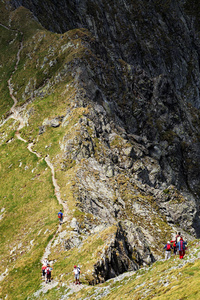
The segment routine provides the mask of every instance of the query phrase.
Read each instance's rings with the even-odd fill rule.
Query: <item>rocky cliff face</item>
[[[171,78],[173,85],[178,93],[188,101],[197,107],[200,107],[199,92],[199,63],[200,47],[199,40],[194,27],[194,23],[191,14],[198,16],[199,7],[196,7],[196,12],[190,8],[194,6],[194,3],[170,0],[171,1],[143,1],[119,0],[114,2],[101,0],[95,1],[86,0],[82,1],[60,1],[59,3],[53,0],[40,3],[36,0],[32,1],[26,0],[10,0],[15,8],[22,5],[30,9],[39,20],[43,26],[50,30],[57,32],[64,32],[71,29],[84,27],[90,30],[101,44],[108,50],[113,59],[122,59],[134,67],[138,65],[153,77],[164,74]],[[190,13],[190,18],[185,12]]]

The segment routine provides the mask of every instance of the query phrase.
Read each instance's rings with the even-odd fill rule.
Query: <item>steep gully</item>
[[[59,203],[63,206],[64,214],[63,222],[66,222],[68,219],[68,208],[66,203],[64,203],[61,197],[60,192],[60,188],[57,183],[57,181],[55,177],[55,172],[54,167],[50,160],[48,156],[44,158],[39,154],[36,151],[32,150],[33,144],[33,142],[29,143],[24,139],[22,138],[20,134],[20,130],[25,127],[26,123],[22,116],[21,117],[20,113],[23,109],[19,107],[16,107],[18,102],[15,96],[14,95],[14,91],[12,83],[13,74],[17,71],[18,65],[20,61],[20,54],[23,48],[23,40],[21,41],[19,49],[17,53],[16,62],[14,70],[11,75],[11,76],[8,81],[8,87],[10,96],[14,102],[14,103],[10,110],[10,114],[8,118],[6,118],[2,123],[1,121],[0,127],[1,127],[11,118],[19,122],[19,125],[17,129],[15,134],[17,138],[25,143],[28,143],[27,149],[32,153],[42,160],[44,159],[51,171],[52,177],[53,186],[54,186],[55,195]],[[51,251],[50,250],[52,244],[58,232],[61,231],[61,226],[59,226],[51,241],[49,242],[41,259],[41,262],[43,262],[44,258],[47,258]],[[13,30],[7,27],[0,23],[0,27],[1,26],[8,30]],[[22,32],[19,33],[23,36]]]

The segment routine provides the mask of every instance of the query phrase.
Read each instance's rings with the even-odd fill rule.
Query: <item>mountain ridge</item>
[[[118,0],[115,4],[111,2],[101,0],[95,1],[83,0],[85,1],[65,1],[59,2],[59,6],[55,1],[43,1],[42,6],[38,5],[37,1],[19,0],[13,0],[9,2],[16,8],[23,5],[31,10],[44,27],[52,31],[61,33],[76,28],[86,28],[93,33],[97,40],[100,41],[109,52],[113,59],[122,59],[131,65],[138,65],[147,72],[150,77],[155,77],[161,74],[164,74],[171,78],[177,92],[195,106],[199,108],[199,59],[200,49],[199,38],[193,20],[200,10],[195,1],[142,1],[138,0],[134,2],[128,0],[124,1]],[[196,9],[191,9],[195,5]]]
[[[40,279],[39,272],[41,260],[47,246],[49,250],[49,260],[53,266],[55,282],[58,282],[58,294],[62,289],[62,284],[70,286],[72,262],[80,262],[82,271],[82,281],[86,284],[98,284],[129,270],[136,270],[161,258],[163,245],[167,239],[172,239],[176,231],[181,231],[185,238],[191,241],[200,234],[199,207],[199,111],[182,98],[175,88],[171,78],[164,74],[157,76],[151,76],[140,65],[131,65],[121,58],[113,56],[109,49],[90,32],[86,29],[74,29],[62,34],[52,33],[42,27],[28,10],[22,7],[9,11],[1,0],[1,6],[9,15],[5,26],[19,31],[8,35],[10,31],[1,26],[2,37],[2,52],[6,58],[1,60],[3,70],[0,85],[2,96],[6,90],[7,97],[2,97],[7,106],[3,106],[0,111],[2,118],[0,130],[1,142],[0,172],[6,183],[1,185],[1,223],[2,241],[0,251],[2,261],[1,274],[6,274],[1,282],[1,297],[14,299],[16,294],[19,299],[34,298],[34,293],[40,290]],[[66,220],[61,227],[57,227],[57,212],[62,206],[58,203],[52,178],[52,172],[47,163],[47,158],[54,169],[55,177],[63,203],[68,209]],[[23,128],[19,128],[19,120],[12,120],[12,92],[17,101],[16,109],[20,118],[25,121]],[[56,288],[49,292],[49,299],[57,295]],[[24,45],[18,57],[21,40]],[[4,49],[13,49],[10,53]],[[10,236],[8,242],[5,236]]]

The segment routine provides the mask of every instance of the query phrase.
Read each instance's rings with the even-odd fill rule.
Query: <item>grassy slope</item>
[[[1,176],[0,191],[0,206],[1,210],[0,233],[1,238],[0,249],[0,261],[1,259],[0,275],[8,269],[8,276],[1,282],[0,297],[7,297],[7,299],[24,299],[39,287],[40,283],[40,260],[49,241],[57,229],[57,217],[56,213],[60,207],[54,194],[54,188],[52,182],[50,170],[43,159],[39,159],[33,154],[28,151],[27,146],[24,142],[17,140],[14,133],[18,126],[15,121],[9,120],[4,126],[0,128],[1,143],[0,148],[0,170]],[[2,99],[0,109],[0,114],[4,116],[13,103],[8,92],[7,82],[15,65],[17,52],[19,48],[19,38],[21,34],[19,32],[8,30],[0,26],[1,34],[1,59],[2,69],[0,86]],[[25,43],[39,27],[36,22],[28,22],[36,26],[31,26],[29,31],[25,28],[23,34]],[[27,11],[24,10],[12,16],[17,22],[12,28],[23,29],[18,27],[17,21],[27,17]],[[1,2],[1,10],[5,9]],[[13,43],[9,44],[14,38],[16,38]],[[20,22],[22,25],[28,23]]]
[[[0,49],[0,90],[1,97],[0,106],[0,118],[2,115],[6,116],[6,113],[12,105],[13,102],[9,95],[9,92],[7,86],[7,82],[10,77],[15,65],[16,61],[16,55],[18,50],[19,44],[19,40],[20,36],[17,32],[8,30],[1,26],[0,27],[0,34],[1,38]]]
[[[200,293],[198,285],[200,273],[199,270],[200,264],[197,253],[199,253],[199,245],[198,243],[192,247],[195,247],[189,251],[194,254],[189,255],[197,258],[193,259],[182,267],[182,262],[177,256],[176,258],[172,257],[169,261],[155,263],[151,268],[146,271],[145,270],[141,270],[132,277],[131,278],[127,278],[120,282],[111,284],[112,292],[107,296],[101,299],[122,299],[121,294],[125,295],[126,299],[140,299],[143,297],[146,299],[189,299],[199,299]],[[198,250],[196,253],[196,246]]]
[[[110,299],[108,300],[117,299],[132,299],[136,300],[143,299],[158,299],[162,300],[173,299],[171,300],[180,299],[199,299],[200,295],[199,286],[199,278],[200,274],[199,270],[200,264],[198,257],[199,257],[199,244],[197,243],[189,250],[189,256],[187,252],[185,259],[193,258],[186,265],[182,265],[182,261],[177,257],[176,258],[172,257],[169,261],[159,262],[156,263],[147,269],[141,269],[134,274],[119,281],[111,280],[107,283],[99,286],[99,289],[93,288],[86,291],[82,291],[76,295],[72,295],[71,299],[84,299],[88,296],[88,299],[94,299],[100,296],[100,299]],[[106,288],[110,291],[104,297]]]
[[[151,267],[142,269],[136,272],[124,274],[124,278],[118,279],[120,280],[113,279],[103,284],[99,284],[98,286],[86,286],[78,292],[68,295],[67,299],[81,300],[85,299],[92,300],[96,299],[111,300],[120,300],[124,299],[133,300],[145,299],[148,300],[152,299],[157,300],[196,299],[200,299],[199,283],[200,271],[200,263],[199,259],[200,255],[200,248],[199,241],[195,242],[188,247],[184,261],[180,260],[178,256],[174,259],[173,255],[169,261],[159,261],[153,264]],[[62,295],[66,295],[69,291],[68,287],[63,285],[61,279],[59,286],[49,291],[45,294],[40,295],[40,300],[49,299],[59,299]],[[63,276],[73,276],[71,272],[68,269],[69,257],[67,256],[64,264],[59,266]],[[84,282],[84,269],[80,278]],[[91,248],[91,252],[95,250]],[[84,259],[86,259],[86,253]],[[35,299],[33,296],[31,299]]]
[[[1,182],[0,197],[0,207],[4,209],[2,216],[4,216],[0,223],[1,242],[0,246],[1,264],[1,274],[5,271],[6,267],[9,266],[9,274],[3,282],[2,295],[9,295],[8,299],[14,299],[23,293],[26,296],[39,285],[39,276],[38,269],[40,265],[39,261],[50,238],[55,231],[57,222],[55,211],[59,208],[55,197],[51,179],[51,174],[45,162],[29,152],[26,147],[26,144],[14,138],[10,143],[4,144],[0,146],[1,156],[0,162],[1,168],[1,178],[4,178]]]

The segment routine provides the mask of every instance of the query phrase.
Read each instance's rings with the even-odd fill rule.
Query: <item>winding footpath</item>
[[[50,160],[48,156],[44,158],[39,154],[36,151],[32,150],[32,148],[34,144],[33,142],[30,143],[21,137],[20,132],[21,129],[25,127],[26,123],[24,119],[20,114],[24,108],[16,107],[18,102],[16,97],[14,95],[14,91],[12,83],[12,79],[15,72],[17,71],[19,62],[20,62],[20,54],[23,48],[23,40],[20,44],[19,50],[18,50],[17,54],[15,67],[7,83],[8,83],[8,87],[10,96],[12,99],[14,103],[10,110],[10,115],[4,120],[0,123],[0,127],[1,127],[11,118],[19,122],[19,125],[17,129],[15,134],[17,138],[25,143],[28,143],[27,149],[32,153],[42,160],[44,159],[51,171],[52,177],[53,186],[54,186],[55,195],[58,201],[63,207],[64,213],[63,212],[64,219],[63,217],[63,222],[66,222],[68,219],[68,209],[67,205],[62,199],[60,193],[60,188],[57,183],[57,181],[55,177],[55,172],[54,167]],[[48,257],[51,252],[51,248],[52,244],[56,237],[57,233],[61,231],[62,226],[60,225],[59,225],[57,230],[50,242],[48,244],[41,259],[41,262],[43,262],[45,258],[49,258]],[[46,286],[43,282],[42,284],[42,288],[37,292],[41,292],[45,293],[50,289],[56,286],[59,283],[54,281],[50,284]],[[7,27],[2,24],[0,24],[0,26],[4,27],[5,29],[13,31],[13,30]],[[21,31],[21,35],[23,35],[22,33]]]
[[[14,91],[12,83],[12,79],[15,72],[17,71],[19,62],[20,62],[20,54],[23,48],[23,41],[21,41],[19,49],[17,53],[16,62],[15,67],[7,83],[8,83],[8,87],[10,96],[12,99],[14,103],[10,110],[10,114],[8,118],[3,121],[0,125],[1,128],[10,118],[14,119],[19,122],[19,125],[16,132],[16,137],[20,140],[26,143],[28,143],[26,140],[21,137],[20,133],[19,133],[21,129],[25,127],[26,123],[24,119],[19,113],[23,110],[19,107],[16,108],[18,102],[16,97],[14,95]],[[59,203],[63,206],[64,212],[64,216],[63,221],[67,221],[68,209],[67,205],[61,198],[60,192],[60,188],[57,183],[55,176],[55,172],[54,167],[50,160],[48,156],[47,157],[46,155],[45,160],[51,171],[52,177],[52,181],[54,186],[55,192],[56,197]],[[33,144],[34,146],[33,142],[32,142],[28,144],[27,148],[30,152],[34,154],[39,158],[43,159],[40,154],[39,154],[35,151],[32,150]],[[13,30],[6,26],[0,23],[0,26],[8,30],[18,32],[15,30]],[[22,32],[19,33],[23,36]]]
[[[57,181],[55,178],[55,172],[53,164],[50,161],[49,156],[47,156],[46,155],[45,160],[47,164],[51,170],[52,176],[52,180],[55,190],[55,194],[57,199],[60,205],[61,204],[63,206],[64,212],[63,222],[66,222],[68,219],[68,207],[66,203],[61,199],[60,191],[60,187],[58,186]]]
[[[20,54],[23,48],[23,42],[20,42],[20,47],[17,53],[17,57],[15,66],[14,70],[11,75],[11,76],[8,81],[8,87],[10,96],[12,99],[14,103],[10,110],[10,116],[6,119],[3,122],[0,126],[0,127],[7,122],[10,118],[14,119],[19,122],[19,125],[16,132],[16,137],[20,140],[26,143],[29,143],[24,139],[22,138],[20,134],[20,130],[25,127],[26,123],[24,119],[20,114],[22,110],[20,107],[16,107],[18,102],[15,96],[14,95],[14,91],[12,83],[12,79],[14,74],[17,70],[20,59]],[[65,204],[61,198],[60,192],[60,188],[57,183],[55,176],[55,172],[54,167],[50,160],[48,156],[47,157],[46,155],[45,160],[51,171],[52,177],[52,181],[54,186],[55,192],[56,197],[59,203],[63,206],[64,212],[64,221],[68,220],[67,219],[68,208],[66,202]],[[33,144],[34,146],[33,142],[32,142],[28,144],[27,148],[30,152],[34,154],[39,158],[43,159],[42,156],[35,151],[32,150]],[[0,25],[9,30],[12,30],[7,27],[1,24]]]

